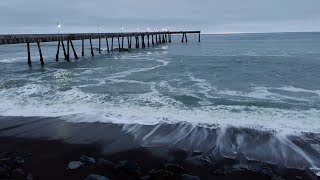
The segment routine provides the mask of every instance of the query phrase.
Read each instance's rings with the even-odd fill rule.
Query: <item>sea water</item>
[[[31,46],[32,67],[27,65],[27,48],[25,44],[0,46],[0,116],[54,117],[75,123],[84,122],[91,123],[95,122],[123,124],[123,131],[134,135],[141,146],[156,146],[160,144],[167,144],[187,149],[196,149],[213,154],[219,153],[227,157],[235,157],[240,153],[250,159],[282,165],[287,167],[320,169],[320,33],[272,33],[263,34],[203,35],[199,44],[197,35],[188,35],[189,43],[181,43],[181,36],[173,36],[173,42],[169,44],[161,44],[140,49],[132,49],[120,53],[116,50],[112,53],[107,52],[105,39],[102,40],[102,54],[98,53],[98,40],[93,41],[95,57],[91,57],[89,43],[85,43],[85,57],[75,60],[71,49],[71,62],[65,61],[61,47],[59,63],[55,62],[57,42],[41,44],[45,65],[41,67],[36,43]],[[81,42],[74,41],[78,56],[81,56]],[[114,47],[119,47],[116,40]]]

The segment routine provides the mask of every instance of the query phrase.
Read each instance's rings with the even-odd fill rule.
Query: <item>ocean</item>
[[[95,56],[91,58],[89,43],[85,44],[85,57],[81,57],[81,42],[74,42],[80,60],[75,60],[71,52],[71,62],[65,61],[60,48],[60,62],[55,62],[57,43],[42,43],[45,66],[41,67],[36,43],[31,45],[32,66],[27,66],[27,48],[25,44],[0,46],[0,110],[1,122],[12,120],[12,117],[40,117],[51,121],[60,120],[71,123],[91,123],[120,124],[122,132],[132,134],[140,146],[153,147],[164,145],[177,147],[188,150],[200,150],[210,154],[233,158],[243,155],[248,159],[301,169],[308,168],[319,174],[320,162],[320,33],[271,33],[262,34],[202,35],[200,44],[197,35],[188,35],[189,43],[181,43],[181,36],[172,36],[172,44],[162,44],[144,49],[133,49],[120,53],[116,50],[112,53],[107,53],[105,40],[102,41],[102,54],[98,53],[98,41],[94,39]],[[31,129],[23,128],[19,131],[10,129],[0,134],[5,135],[23,136],[32,130],[34,136],[41,130],[41,126]],[[108,131],[99,131],[95,140],[108,135]],[[61,127],[56,127],[57,134],[61,133]]]

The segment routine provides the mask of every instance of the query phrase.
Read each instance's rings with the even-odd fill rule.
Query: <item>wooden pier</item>
[[[41,47],[40,43],[47,42],[58,42],[57,48],[56,59],[57,63],[59,61],[59,57],[60,47],[62,46],[63,51],[65,60],[70,61],[70,44],[72,49],[73,53],[75,59],[78,59],[78,56],[72,41],[78,40],[82,40],[82,48],[81,55],[84,56],[85,55],[84,46],[84,41],[89,39],[91,51],[91,56],[94,56],[94,52],[92,43],[92,39],[99,39],[99,54],[101,54],[101,40],[106,40],[107,52],[109,53],[114,51],[114,37],[118,42],[118,49],[120,53],[124,48],[124,40],[127,39],[128,50],[132,48],[132,40],[135,39],[135,48],[144,48],[157,45],[157,44],[170,43],[172,42],[171,35],[182,35],[182,39],[181,42],[188,42],[187,34],[198,34],[198,42],[200,42],[201,36],[199,31],[164,31],[160,32],[136,32],[114,33],[88,33],[66,34],[26,34],[4,35],[0,35],[0,45],[13,44],[27,44],[27,51],[28,57],[27,61],[30,66],[31,63],[30,43],[37,43],[40,59],[41,64],[44,65],[44,60],[42,54]],[[109,40],[107,39],[111,39],[111,48],[109,48]],[[64,46],[66,41],[66,47]]]

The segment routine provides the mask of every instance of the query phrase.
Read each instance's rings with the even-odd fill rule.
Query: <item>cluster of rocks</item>
[[[5,153],[0,153],[0,179],[22,179],[33,180],[33,177],[31,173],[28,173],[24,167],[24,165],[25,159],[31,157],[31,154],[19,152],[3,152]]]
[[[164,164],[163,168],[157,169],[153,169],[147,172],[143,170],[141,166],[137,163],[129,161],[119,161],[117,164],[102,158],[96,159],[88,156],[82,155],[78,161],[72,161],[67,164],[67,169],[71,170],[93,165],[99,167],[107,168],[112,171],[113,176],[120,177],[116,175],[122,175],[124,174],[131,179],[148,180],[160,180],[164,179],[183,180],[200,180],[200,177],[191,175],[187,173],[187,172],[181,165],[177,164]],[[84,180],[109,180],[112,178],[97,174],[89,174]]]

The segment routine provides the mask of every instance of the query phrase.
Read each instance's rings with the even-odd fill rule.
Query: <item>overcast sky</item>
[[[0,3],[0,34],[21,33],[57,33],[56,25],[58,20],[62,26],[60,31],[65,33],[74,32],[98,32],[97,23],[100,27],[100,32],[108,32],[121,31],[121,25],[125,31],[136,31],[138,26],[140,32],[145,30],[149,27],[152,30],[166,28],[170,30],[201,30],[205,33],[244,32],[267,32],[320,31],[320,0],[112,0],[23,0],[2,0]]]

